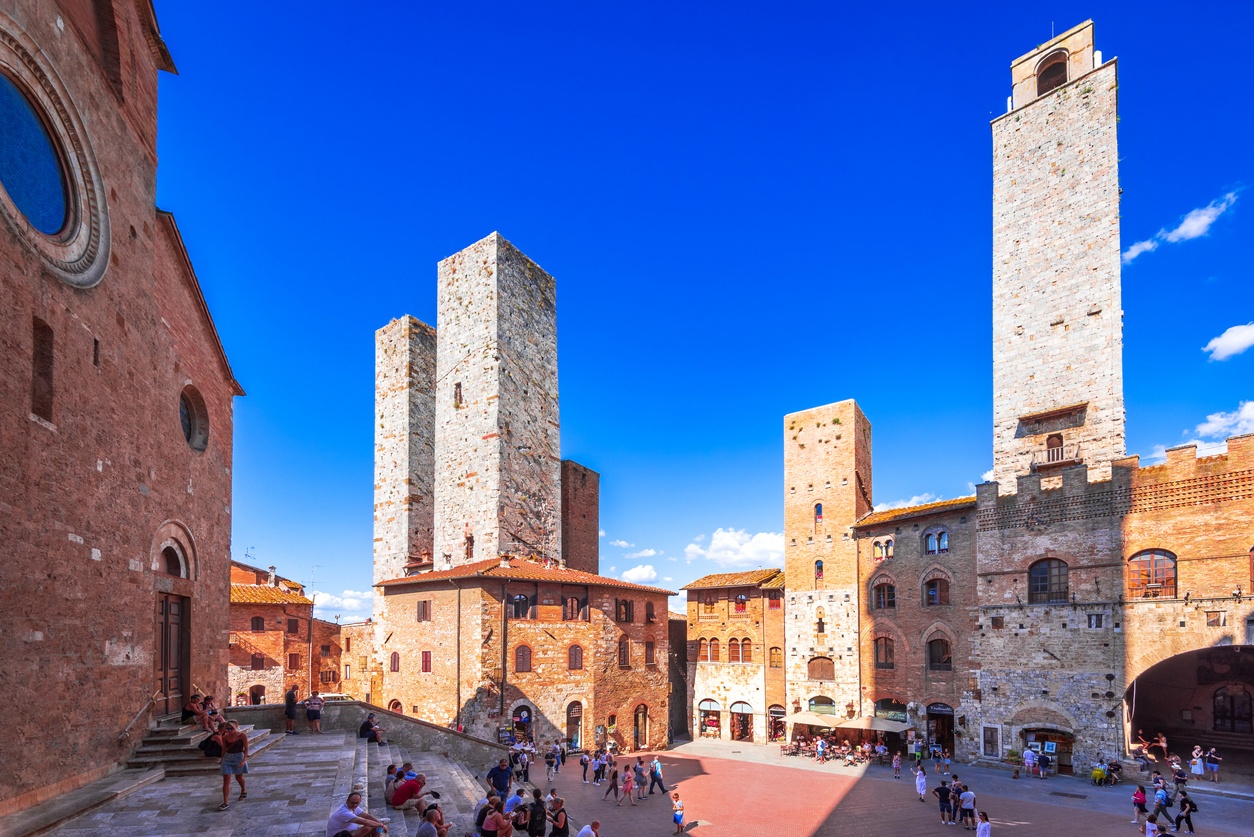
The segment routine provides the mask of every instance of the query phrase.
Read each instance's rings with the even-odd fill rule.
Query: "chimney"
[[[269,586],[276,586],[276,566],[271,566],[267,569],[269,570],[267,582]]]
[[[511,556],[508,554],[502,554],[500,557],[500,568],[505,569],[510,569],[510,560]]]

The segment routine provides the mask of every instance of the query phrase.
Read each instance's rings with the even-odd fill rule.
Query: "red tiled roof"
[[[763,582],[759,586],[763,589],[785,589],[785,573],[782,569],[776,576]]]
[[[455,579],[488,578],[601,586],[629,589],[665,594],[669,596],[677,595],[673,591],[638,584],[576,570],[553,567],[546,568],[540,563],[528,559],[511,558],[509,567],[503,567],[499,559],[488,559],[444,570],[426,572],[404,577],[385,580],[377,583],[377,587],[394,587]]]
[[[919,505],[870,513],[855,524],[855,528],[859,528],[939,512],[951,511],[976,506],[976,497],[969,496]]]
[[[686,585],[682,589],[686,590],[731,587],[756,586],[766,586],[778,576],[782,579],[783,572],[776,568],[763,568],[755,570],[730,573],[713,574],[702,577]]]
[[[230,603],[265,604],[290,604],[313,605],[312,600],[299,593],[267,585],[231,584]]]

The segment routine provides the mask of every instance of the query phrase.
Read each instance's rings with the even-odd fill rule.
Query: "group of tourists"
[[[286,734],[291,735],[300,734],[295,730],[298,708],[303,703],[309,732],[321,735],[321,714],[326,702],[320,695],[319,690],[313,690],[309,696],[303,701],[298,701],[298,686],[293,684],[285,694],[284,705],[285,729]]]

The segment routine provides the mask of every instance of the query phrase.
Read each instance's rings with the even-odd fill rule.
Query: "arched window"
[[[927,581],[924,586],[924,602],[925,606],[938,606],[950,604],[950,581],[940,578]]]
[[[633,602],[628,599],[619,599],[616,603],[616,621],[620,623],[629,623],[633,622]]]
[[[936,534],[928,534],[925,539],[925,553],[930,555],[937,554],[938,542]]]
[[[782,648],[778,647],[771,647],[769,651],[769,664],[771,668],[778,668],[782,667]]]
[[[732,663],[736,663],[740,662],[740,643],[738,639],[733,638],[728,641],[728,648],[729,652],[728,661]]]
[[[392,652],[390,656],[390,664],[389,666],[390,672],[396,673],[400,672],[400,656],[398,652]]]
[[[179,577],[183,577],[182,561],[177,551],[171,546],[167,546],[161,552],[162,557],[163,571],[167,574]]]
[[[817,581],[823,579],[823,560],[816,560],[814,565],[815,569],[815,577]]]
[[[879,561],[884,560],[885,557],[883,544],[879,541],[873,542],[873,557],[875,561]]]
[[[752,643],[749,638],[744,638],[741,642],[741,661],[745,663],[749,663],[753,661]]]
[[[947,531],[942,531],[928,534],[925,539],[925,553],[929,555],[940,554],[946,554],[949,550],[949,539]]]
[[[890,638],[882,637],[874,640],[874,645],[875,667],[878,669],[893,669],[895,665],[894,660],[894,641]]]
[[[879,561],[893,558],[893,540],[890,538],[883,541],[878,541],[874,542],[874,560]]]
[[[703,638],[698,640],[698,661],[709,661],[709,647],[706,639]]]
[[[716,609],[716,594],[711,592],[712,593],[706,593],[701,596],[702,612],[705,614],[714,614]]]
[[[721,660],[720,653],[720,644],[718,638],[712,638],[709,642],[709,660],[712,662],[718,662]]]
[[[817,657],[811,659],[808,664],[808,679],[818,681],[829,681],[835,679],[834,667],[834,663],[832,659],[827,657]]]
[[[583,605],[579,597],[575,596],[568,596],[563,601],[563,619],[566,621],[576,621],[581,619],[583,612]]]
[[[1068,598],[1068,565],[1059,559],[1045,559],[1032,564],[1029,570],[1029,603],[1043,603],[1066,602]]]
[[[531,649],[524,645],[519,645],[515,651],[515,672],[529,672],[532,670]]]
[[[530,615],[530,602],[528,596],[519,594],[512,597],[512,618],[517,619],[528,619]]]
[[[393,699],[389,703],[388,710],[397,714],[403,714],[403,706],[399,700]]]
[[[265,628],[265,622],[264,617],[259,616],[255,616],[250,619],[251,632],[264,632]]]
[[[928,641],[927,645],[928,669],[934,671],[952,671],[952,658],[950,642],[944,638],[937,637]]]
[[[885,559],[890,559],[894,557],[894,540],[890,538],[884,542],[884,549]]]
[[[630,641],[628,637],[623,637],[619,639],[618,648],[618,666],[625,668],[629,668],[631,664],[630,655]]]
[[[938,551],[941,555],[949,552],[949,537],[947,531],[942,531],[937,535],[938,547]]]
[[[656,622],[655,607],[653,602],[646,602],[646,622],[651,623]]]
[[[1128,560],[1128,588],[1130,597],[1153,598],[1157,597],[1174,598],[1176,594],[1176,581],[1177,559],[1173,553],[1159,549],[1152,549],[1138,552]]]
[[[1051,434],[1046,441],[1046,456],[1047,462],[1059,462],[1064,459],[1063,450],[1063,438],[1061,434]]]
[[[821,634],[825,633],[825,610],[821,607],[816,610],[816,633]]]
[[[1037,97],[1042,96],[1067,83],[1067,54],[1064,50],[1052,54],[1042,61],[1037,70]]]
[[[747,608],[748,596],[742,593],[736,595],[734,601],[734,613],[747,613]]]
[[[873,589],[873,609],[891,609],[895,608],[895,587],[893,584],[884,582],[875,585]]]
[[[814,524],[816,533],[821,531],[823,520],[823,508],[821,503],[817,503],[814,507]]]
[[[819,714],[831,715],[835,715],[835,703],[832,698],[825,696],[817,696],[809,700],[809,711]]]

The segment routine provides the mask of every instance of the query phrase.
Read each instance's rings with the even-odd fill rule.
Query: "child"
[[[893,757],[892,763],[894,774],[894,778],[897,779],[901,778],[902,753],[899,750]]]
[[[673,806],[673,820],[676,826],[674,834],[678,835],[683,834],[685,829],[683,824],[684,814],[684,805],[680,798],[680,792],[676,791],[672,793]]]

